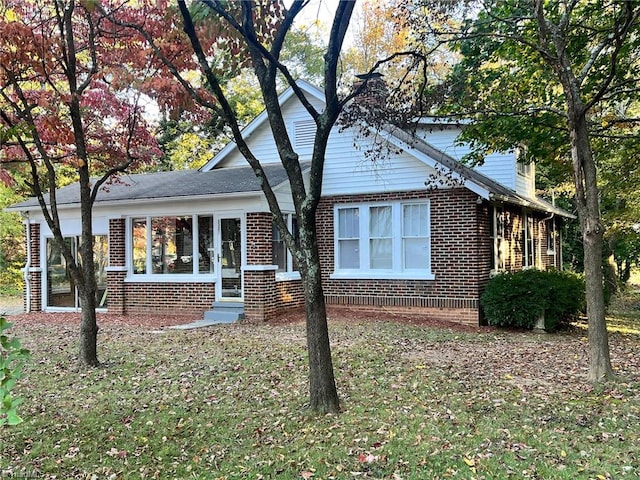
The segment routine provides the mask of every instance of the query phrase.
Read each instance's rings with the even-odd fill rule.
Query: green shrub
[[[20,342],[17,338],[11,338],[6,335],[6,331],[13,325],[0,315],[0,427],[7,425],[16,425],[22,422],[22,419],[17,415],[17,408],[22,402],[22,398],[12,398],[11,391],[22,374],[22,367],[29,357],[29,351],[21,347]]]
[[[489,282],[486,290],[481,299],[481,304],[489,324],[494,326],[513,327],[530,329],[534,327],[538,319],[544,314],[546,331],[555,331],[565,322],[571,319],[583,309],[585,304],[585,291],[584,282],[582,278],[572,273],[553,270],[545,271],[530,269],[520,271],[503,273],[492,278]]]

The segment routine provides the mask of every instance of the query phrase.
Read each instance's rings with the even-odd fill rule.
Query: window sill
[[[124,280],[125,283],[215,283],[215,277],[212,275],[177,274],[157,274],[153,275],[143,274],[135,274],[127,276]]]
[[[287,281],[300,280],[301,278],[300,273],[297,271],[293,272],[284,272],[276,273],[275,278],[276,282],[282,282]]]
[[[352,279],[375,280],[381,279],[384,280],[435,280],[435,275],[430,272],[425,273],[415,272],[376,272],[370,271],[368,272],[335,272],[331,274],[329,278],[333,280]]]

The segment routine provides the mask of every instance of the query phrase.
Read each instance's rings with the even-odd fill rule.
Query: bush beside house
[[[569,321],[582,311],[585,305],[585,288],[583,278],[573,273],[554,270],[543,271],[534,269],[528,269],[520,271],[503,273],[492,278],[489,282],[485,292],[481,298],[481,304],[489,324],[493,326],[512,327],[531,329],[535,327],[539,319],[544,315],[544,326],[546,331],[555,331],[564,323]]]

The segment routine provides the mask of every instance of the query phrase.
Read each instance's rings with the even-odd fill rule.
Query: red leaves
[[[10,159],[27,158],[28,152],[38,161],[45,159],[52,163],[66,163],[77,167],[79,145],[85,145],[94,171],[102,171],[123,162],[130,154],[138,162],[147,162],[161,155],[153,134],[142,116],[143,109],[136,105],[136,84],[132,79],[145,79],[148,60],[130,53],[139,51],[140,41],[130,32],[110,24],[96,2],[88,1],[76,4],[72,13],[71,26],[75,51],[75,71],[69,59],[69,45],[60,30],[53,3],[39,0],[14,0],[6,3],[7,14],[0,18],[0,25],[3,35],[0,39],[0,80],[7,98],[2,107],[11,117],[9,126],[19,124],[28,126],[23,131],[24,151],[12,150]],[[74,130],[71,120],[70,107],[73,98],[79,98],[83,129],[81,134]],[[119,5],[121,13],[132,7]]]

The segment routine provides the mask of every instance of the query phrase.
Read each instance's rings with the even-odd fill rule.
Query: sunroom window
[[[431,278],[430,223],[429,203],[425,201],[419,202],[394,202],[375,204],[364,204],[335,207],[334,215],[335,223],[335,271],[332,277],[393,278]]]
[[[289,274],[296,272],[297,268],[293,256],[286,246],[284,238],[274,221],[272,228],[272,264],[277,265],[276,276],[281,278],[285,278]],[[292,233],[297,243],[299,234],[298,230],[297,219],[294,214],[284,214],[284,219],[290,232]]]
[[[196,216],[177,216],[132,218],[131,223],[131,262],[133,274],[143,274],[160,275],[175,274],[179,275],[190,274],[207,274],[213,272],[213,263],[210,257],[212,251],[213,233],[213,225],[212,216],[204,215]]]

